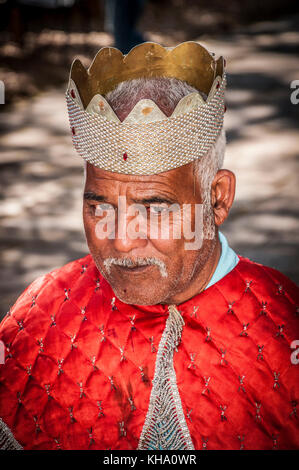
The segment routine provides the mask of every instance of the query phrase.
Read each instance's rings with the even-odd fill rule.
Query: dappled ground
[[[290,82],[299,78],[297,50],[299,46],[298,17],[289,17],[278,21],[253,25],[232,33],[209,37],[205,35],[189,37],[186,30],[159,33],[147,30],[148,39],[171,45],[186,39],[199,40],[212,51],[227,57],[228,85],[225,121],[228,141],[225,165],[236,173],[237,179],[236,199],[229,218],[222,228],[236,252],[264,264],[278,268],[296,282],[299,281],[298,245],[299,233],[298,210],[298,149],[299,145],[298,128],[299,105],[292,105],[290,101]],[[35,93],[33,97],[18,98],[12,106],[3,106],[0,116],[1,134],[0,180],[1,184],[0,228],[1,244],[1,310],[4,314],[24,288],[36,277],[87,253],[81,218],[82,165],[72,146],[64,98],[64,87],[57,88]],[[47,32],[43,37],[48,46],[56,34],[56,45],[52,52],[60,57],[67,38],[68,49],[64,51],[67,58],[74,56],[77,49],[87,64],[86,49],[111,44],[112,39],[107,33],[74,33],[68,37],[62,32]],[[39,71],[48,59],[46,55],[35,66],[33,72],[38,83]],[[17,46],[6,45],[14,50],[17,57]],[[32,81],[37,90],[43,88]]]

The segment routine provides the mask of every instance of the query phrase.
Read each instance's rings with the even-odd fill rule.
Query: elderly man
[[[67,99],[74,145],[85,161],[85,179],[83,217],[90,254],[42,277],[29,286],[2,322],[0,337],[6,348],[6,363],[0,367],[0,440],[3,448],[52,449],[293,449],[299,446],[297,403],[299,398],[297,354],[299,297],[297,287],[281,273],[236,254],[218,229],[226,218],[234,199],[235,177],[231,171],[222,169],[226,138],[223,129],[225,74],[223,57],[217,60],[198,43],[188,42],[169,50],[150,42],[136,47],[125,57],[116,49],[102,48],[87,72],[78,60],[73,63],[67,94]]]

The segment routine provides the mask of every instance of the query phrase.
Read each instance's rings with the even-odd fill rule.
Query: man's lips
[[[153,265],[137,266],[129,267],[117,265],[113,265],[113,267],[117,268],[119,271],[128,274],[134,274],[141,273],[152,267],[153,267]]]

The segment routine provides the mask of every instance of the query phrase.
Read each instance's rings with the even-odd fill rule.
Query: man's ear
[[[229,211],[234,199],[235,194],[235,190],[236,180],[234,173],[229,170],[224,169],[220,169],[216,174],[212,183],[211,190],[211,201],[214,213],[214,218],[216,226],[220,226],[224,222],[228,215]]]

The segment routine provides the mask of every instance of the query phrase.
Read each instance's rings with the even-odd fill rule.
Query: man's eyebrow
[[[107,200],[106,199],[104,196],[95,194],[95,193],[89,191],[84,193],[84,199],[89,200],[94,200],[99,202],[103,202]]]
[[[160,203],[173,204],[178,202],[176,201],[171,199],[163,196],[151,196],[149,197],[145,197],[138,199],[133,199],[134,202],[138,204],[145,204]]]
[[[133,198],[132,201],[137,204],[145,204],[160,203],[173,204],[178,202],[174,200],[163,196],[148,196],[150,197]],[[100,202],[107,202],[107,201],[106,197],[102,195],[98,195],[95,193],[91,191],[84,193],[84,199],[88,200],[92,200]]]

